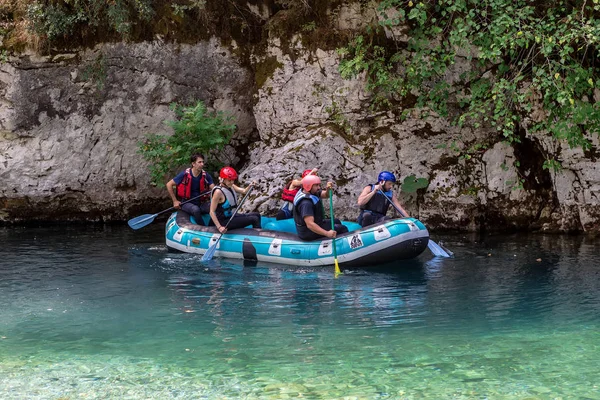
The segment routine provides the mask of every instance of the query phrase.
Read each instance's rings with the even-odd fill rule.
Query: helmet
[[[396,182],[396,178],[394,174],[388,171],[382,171],[378,176],[378,182],[387,181]]]
[[[307,192],[311,190],[313,185],[316,184],[320,184],[321,180],[318,176],[314,175],[308,175],[302,179],[302,185],[303,189]]]
[[[226,166],[228,167],[223,167],[220,171],[220,172],[219,176],[224,179],[235,180],[237,179],[238,175],[236,171],[231,167]]]
[[[302,178],[306,177],[308,175],[312,172],[312,169],[308,169],[304,170],[302,174]],[[315,172],[313,175],[317,175]]]

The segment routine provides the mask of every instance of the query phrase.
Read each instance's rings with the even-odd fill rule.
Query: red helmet
[[[220,172],[219,176],[224,179],[235,180],[237,179],[238,175],[236,171],[231,167],[226,166],[228,167],[223,167],[220,171]]]
[[[318,176],[314,175],[308,175],[302,179],[302,186],[305,191],[309,192],[314,184],[320,184],[321,180]]]
[[[302,178],[306,177],[308,175],[312,172],[312,169],[308,169],[304,170],[302,174]],[[313,175],[317,175],[315,172]]]

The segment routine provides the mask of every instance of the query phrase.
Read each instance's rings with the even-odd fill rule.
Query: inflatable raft
[[[313,241],[302,241],[295,233],[294,219],[276,221],[272,218],[264,217],[261,222],[264,229],[245,228],[228,231],[218,242],[215,257],[231,258],[300,266],[334,265],[332,239],[325,238]],[[342,222],[349,228],[349,232],[336,237],[336,247],[339,266],[346,267],[376,265],[396,260],[411,259],[422,253],[428,247],[429,233],[421,222],[413,218],[400,218],[391,220],[364,228],[353,222]],[[197,225],[190,215],[181,210],[172,214],[166,223],[166,244],[169,249],[189,253],[202,255],[216,242],[220,234],[214,226],[209,227]]]

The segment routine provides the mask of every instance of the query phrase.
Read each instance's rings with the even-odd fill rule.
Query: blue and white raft
[[[324,239],[312,241],[302,241],[295,233],[295,227],[293,219],[277,221],[273,218],[263,217],[262,222],[263,229],[242,228],[228,232],[219,240],[215,253],[215,257],[231,258],[300,266],[321,266],[334,264],[332,239]],[[336,241],[337,256],[339,265],[345,267],[376,265],[392,261],[415,258],[427,248],[430,234],[421,222],[413,218],[401,218],[362,228],[357,223],[344,221],[350,232],[337,236]],[[171,250],[202,255],[216,242],[220,234],[214,226],[208,227],[197,225],[191,216],[181,210],[172,214],[166,223],[166,245]]]

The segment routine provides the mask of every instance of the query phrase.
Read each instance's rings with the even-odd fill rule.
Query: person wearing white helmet
[[[388,210],[390,203],[388,199],[392,201],[395,206],[407,217],[408,213],[400,204],[392,189],[393,184],[397,182],[394,174],[388,171],[382,171],[378,177],[378,182],[375,184],[370,184],[366,186],[358,197],[358,204],[361,210],[357,220],[360,225],[364,227],[390,219],[386,214]],[[383,196],[379,191],[383,192]],[[387,200],[384,196],[388,198]]]
[[[327,197],[333,186],[333,182],[328,182],[326,191],[321,189],[321,179],[315,175],[307,175],[302,180],[302,190],[298,192],[294,199],[294,219],[298,236],[303,240],[311,241],[325,237],[334,238],[339,234],[347,233],[349,229],[338,220],[334,221],[335,225],[334,230],[331,230],[331,219],[325,219],[321,199]]]

